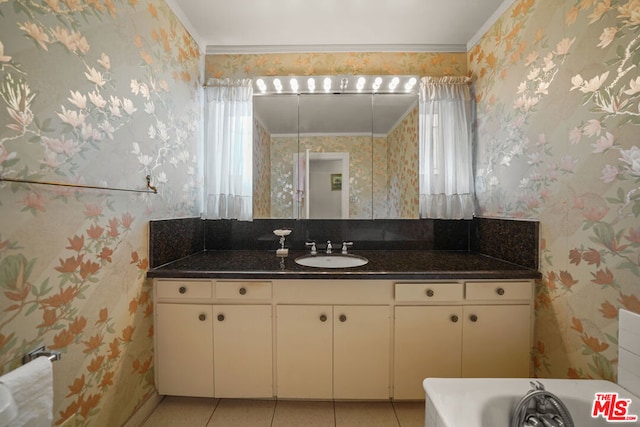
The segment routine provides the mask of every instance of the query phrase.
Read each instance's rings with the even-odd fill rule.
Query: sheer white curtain
[[[253,178],[252,153],[253,149],[252,136],[253,132],[252,83],[250,79],[239,80],[219,79],[210,79],[207,83],[206,94],[204,166],[205,218],[212,219],[229,219],[252,220],[252,184]]]
[[[471,100],[470,91],[470,77],[422,77],[420,87],[419,122],[420,218],[469,219],[473,217],[474,209],[474,192],[472,166]]]

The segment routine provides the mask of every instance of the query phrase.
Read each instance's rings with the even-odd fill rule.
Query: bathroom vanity
[[[531,377],[530,351],[532,344],[534,280],[540,277],[538,271],[474,253],[451,251],[354,251],[370,260],[361,267],[327,270],[296,265],[294,259],[305,252],[290,252],[289,257],[276,257],[274,251],[205,251],[150,270],[148,276],[154,279],[155,351],[156,384],[160,394],[210,397],[320,399],[424,399],[422,380],[427,377]]]

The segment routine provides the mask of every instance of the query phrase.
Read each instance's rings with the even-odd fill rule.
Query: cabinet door
[[[270,305],[216,305],[214,309],[213,329],[214,333],[214,369],[215,391],[216,397],[233,398],[248,398],[273,397],[272,330],[272,309]]]
[[[279,305],[276,309],[277,361],[276,365],[277,375],[277,397],[284,398],[332,399],[332,355],[333,351],[332,340],[332,315],[333,311],[331,306],[323,306]]]
[[[388,399],[390,395],[390,312],[389,306],[334,306],[334,377],[333,396],[337,399]]]
[[[166,304],[157,304],[155,313],[156,349],[156,358],[155,363],[157,387],[159,394],[201,397],[214,397],[213,366],[213,340],[212,307],[208,305]]]
[[[394,387],[393,398],[398,399],[421,399],[425,398],[422,386],[423,380],[428,377],[460,377],[461,369],[462,337],[462,306],[397,306],[395,310],[394,363]]]
[[[531,311],[529,305],[486,305],[482,306],[464,306],[462,377],[530,377],[530,339]]]

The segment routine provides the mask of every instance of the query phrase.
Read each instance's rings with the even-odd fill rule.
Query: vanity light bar
[[[265,76],[256,78],[254,82],[254,95],[316,93],[317,88],[321,87],[320,91],[326,93],[416,93],[419,86],[417,76],[370,76],[340,75],[338,76],[317,76],[305,77],[293,76],[285,77]],[[288,87],[282,84],[283,79],[288,80]],[[306,88],[303,82],[306,82]]]

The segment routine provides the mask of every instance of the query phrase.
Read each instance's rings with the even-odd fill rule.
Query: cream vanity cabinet
[[[276,395],[281,398],[356,399],[388,399],[390,382],[389,372],[390,354],[390,307],[386,305],[377,306],[335,305],[277,305],[277,366]]]
[[[201,397],[214,397],[213,366],[213,308],[207,305],[162,303],[155,306],[155,363],[156,383],[159,394]]]
[[[156,382],[160,394],[210,397],[319,399],[423,399],[422,380],[427,377],[529,377],[530,373],[533,281],[507,281],[395,282],[391,280],[342,279],[222,280],[154,279]]]
[[[154,287],[155,303],[156,383],[160,394],[206,397],[273,397],[272,355],[272,325],[271,282],[234,282],[202,280],[156,280]]]
[[[422,379],[430,377],[530,377],[530,352],[532,341],[532,308],[533,286],[531,281],[512,282],[490,281],[486,282],[420,283],[395,283],[394,336],[394,399],[423,399]]]

